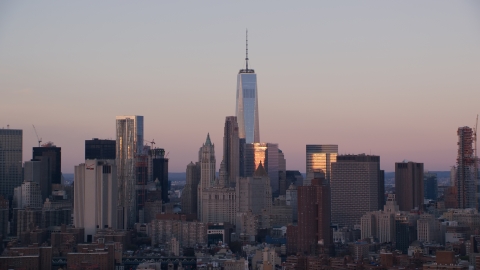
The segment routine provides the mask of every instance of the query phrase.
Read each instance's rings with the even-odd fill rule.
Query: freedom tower
[[[245,143],[256,143],[260,142],[259,124],[258,105],[257,82],[257,78],[254,70],[248,68],[248,32],[247,30],[246,47],[246,68],[240,70],[237,76],[236,112],[237,119],[239,130],[239,139],[245,139]]]

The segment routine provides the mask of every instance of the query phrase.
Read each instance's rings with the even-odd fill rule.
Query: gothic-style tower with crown
[[[213,186],[214,186],[215,182],[216,164],[214,144],[212,144],[209,134],[207,134],[206,142],[202,146],[199,151],[200,175],[200,182],[198,186],[198,205],[201,205],[202,201],[203,191],[204,190]],[[202,207],[197,207],[197,215],[198,219],[202,220]]]
[[[200,149],[199,157],[200,161],[200,184],[198,188],[198,198],[197,217],[201,222],[208,223],[215,223],[228,222],[233,224],[235,221],[235,187],[230,184],[231,183],[229,174],[225,160],[222,160],[220,167],[218,179],[215,176],[215,158],[214,147],[210,140],[210,136],[208,135],[205,143]]]
[[[199,151],[199,161],[201,165],[201,184],[203,188],[207,188],[213,186],[215,182],[216,162],[215,155],[215,150],[214,146],[211,142],[209,134],[207,134],[206,142],[202,146]]]

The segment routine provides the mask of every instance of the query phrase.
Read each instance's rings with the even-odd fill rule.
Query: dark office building
[[[408,249],[411,243],[416,240],[416,232],[415,227],[406,220],[404,219],[400,219],[402,220],[395,220],[395,248],[400,251],[404,254],[408,254]]]
[[[160,148],[156,148],[149,151],[151,159],[153,180],[154,181],[158,180],[160,182],[162,197],[162,202],[166,203],[169,202],[168,193],[169,189],[168,176],[168,160],[165,156],[165,150]]]
[[[437,174],[435,173],[424,173],[424,198],[429,200],[433,200],[437,201],[438,195]]]
[[[416,208],[421,211],[423,207],[424,197],[424,163],[409,162],[405,161],[403,162],[399,162],[395,164],[395,192],[400,211],[409,211]]]
[[[33,147],[33,160],[44,161],[47,167],[47,174],[51,184],[61,184],[62,173],[61,172],[61,147],[57,147],[52,143],[48,143],[41,147]]]
[[[91,140],[85,140],[85,160],[90,159],[115,159],[116,157],[116,140],[111,140],[94,138]]]
[[[22,141],[23,131],[15,129],[0,129],[0,194],[10,199],[13,197],[14,189],[15,187],[20,186],[23,181],[22,176]]]
[[[297,170],[287,170],[286,173],[286,182],[287,190],[292,183],[296,185],[297,186],[302,186],[303,184],[303,177],[301,173]]]
[[[384,170],[379,170],[378,187],[378,206],[381,210],[382,209],[386,202],[385,190],[385,174]]]

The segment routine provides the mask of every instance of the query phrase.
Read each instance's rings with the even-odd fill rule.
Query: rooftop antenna
[[[245,57],[246,63],[246,70],[248,73],[248,59],[249,61],[248,54],[248,29],[246,29],[246,59]]]

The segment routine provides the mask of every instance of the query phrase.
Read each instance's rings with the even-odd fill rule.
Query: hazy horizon
[[[92,138],[115,139],[115,116],[120,115],[144,115],[144,138],[169,152],[170,172],[184,172],[189,161],[196,161],[199,149],[209,132],[216,149],[217,171],[222,158],[224,117],[235,114],[236,75],[244,67],[246,27],[249,32],[249,66],[257,72],[261,142],[278,143],[287,161],[287,169],[305,171],[305,144],[339,144],[339,154],[372,154],[381,156],[381,170],[393,171],[395,162],[406,160],[423,162],[426,170],[447,171],[455,163],[457,151],[457,127],[474,126],[480,106],[480,1],[362,2],[311,2],[297,3],[287,1],[265,2],[140,2],[88,1],[74,2],[52,1],[0,1],[0,128],[23,129],[23,160],[28,161],[37,142],[32,123],[44,142],[51,141],[62,148],[62,172],[73,173],[74,166],[84,162],[84,141]]]

